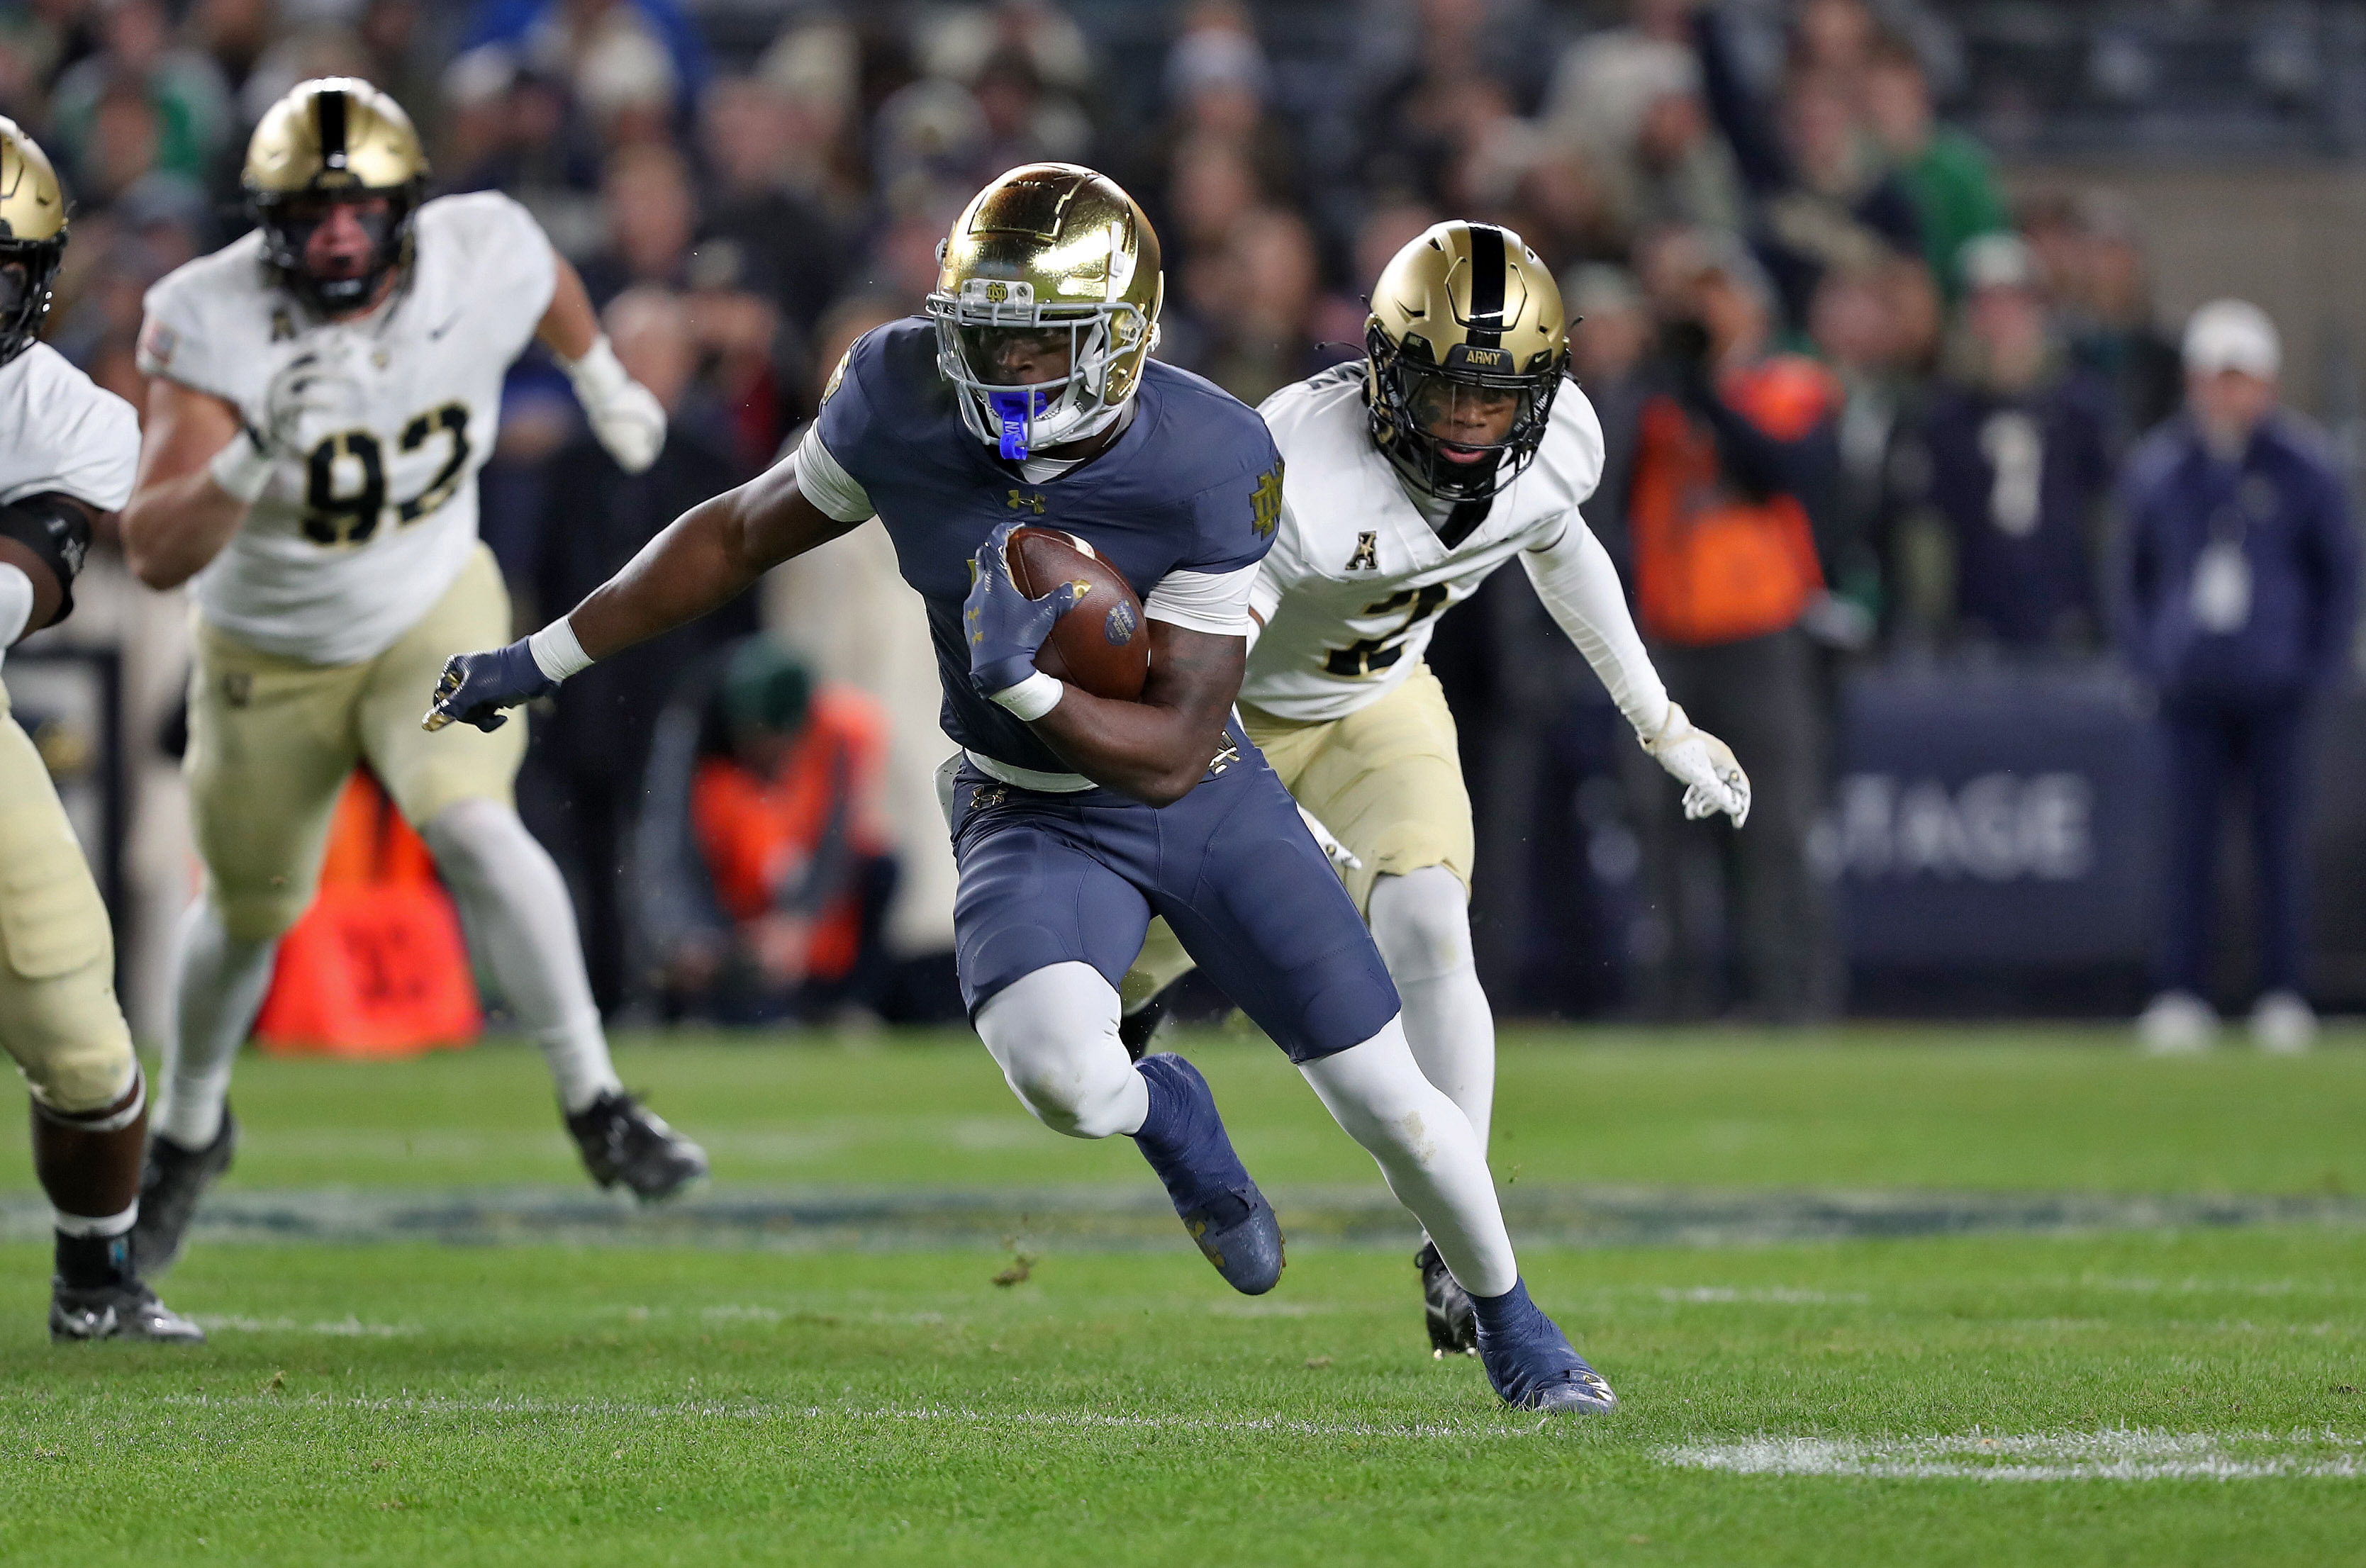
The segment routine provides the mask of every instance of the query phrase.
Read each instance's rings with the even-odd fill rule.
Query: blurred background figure
[[[627,889],[633,875],[631,846],[658,721],[686,667],[756,632],[758,610],[750,595],[708,617],[598,664],[567,684],[531,727],[529,757],[519,790],[521,814],[558,861],[574,898],[596,999],[608,1014],[634,1004]],[[617,296],[603,314],[603,324],[625,367],[665,405],[670,419],[666,443],[655,464],[638,475],[625,475],[586,428],[578,430],[551,461],[528,553],[514,570],[530,619],[546,620],[569,610],[690,507],[738,483],[749,472],[733,453],[723,420],[694,385],[698,349],[687,304],[667,290],[642,285]]]
[[[804,665],[766,638],[743,639],[686,678],[661,724],[647,782],[648,802],[633,863],[644,950],[668,1018],[695,1017],[735,1025],[841,1021],[846,1009],[875,1010],[886,975],[882,927],[896,877],[880,816],[886,721],[866,698],[846,687],[816,684]]]
[[[2052,323],[2033,252],[2020,238],[1997,232],[1971,240],[1957,267],[1966,290],[1966,305],[1943,373],[1918,423],[1917,492],[1901,499],[1926,531],[1906,543],[1926,582],[1921,614],[1951,634],[2011,648],[2078,653],[2094,646],[2101,635],[2097,557],[2112,482],[2112,412],[2106,389],[2072,366]]]
[[[1660,263],[1670,292],[1625,499],[1628,554],[1640,624],[1673,700],[1750,761],[1754,797],[1749,822],[1738,834],[1683,821],[1667,791],[1649,788],[1647,756],[1628,787],[1645,817],[1646,866],[1666,935],[1647,980],[1647,1009],[1657,1016],[1704,1016],[1729,1010],[1776,1022],[1807,1022],[1836,1005],[1837,986],[1822,892],[1808,870],[1808,838],[1823,793],[1825,722],[1816,654],[1801,624],[1827,591],[1814,524],[1830,511],[1836,472],[1837,386],[1818,364],[1772,348],[1776,297],[1765,275],[1732,236],[1679,235]]]
[[[2314,701],[2346,673],[2359,598],[2360,548],[2341,478],[2318,437],[2279,409],[2282,351],[2273,322],[2252,303],[2219,299],[2194,312],[2184,337],[2187,409],[2136,453],[2124,483],[2125,537],[2117,569],[2121,649],[2158,696],[2169,795],[2158,993],[2138,1022],[2142,1043],[2158,1053],[2203,1049],[2214,1036],[2211,923],[2222,815],[2230,784],[2246,790],[2259,883],[2259,975],[2250,1028],[2261,1048],[2305,1050],[2316,1030],[2305,980],[2304,765]]]

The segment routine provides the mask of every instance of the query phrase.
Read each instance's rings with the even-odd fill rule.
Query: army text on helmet
[[[1559,288],[1549,270],[1515,232],[1498,226],[1455,221],[1436,224],[1395,254],[1374,286],[1367,331],[1367,399],[1373,439],[1414,488],[1443,500],[1478,500],[1497,493],[1534,459],[1549,427],[1552,401],[1568,366],[1567,321]]]
[[[242,180],[265,236],[265,263],[292,293],[322,314],[339,315],[365,308],[374,302],[387,275],[409,263],[413,219],[422,198],[428,164],[411,120],[393,98],[357,78],[329,77],[301,83],[265,112],[250,141]],[[373,247],[367,264],[351,274],[324,275],[307,261],[313,234],[339,204],[354,206]]]
[[[1019,460],[1044,447],[1087,438],[1110,427],[1138,386],[1144,364],[1155,343],[1164,287],[1157,237],[1139,206],[1110,179],[1073,163],[1038,163],[1015,168],[988,184],[962,212],[939,252],[940,273],[926,307],[937,328],[939,369],[955,389],[965,425],[1006,458]]]
[[[14,360],[37,340],[47,314],[67,240],[68,209],[61,182],[47,156],[32,138],[11,120],[0,117],[0,365]]]

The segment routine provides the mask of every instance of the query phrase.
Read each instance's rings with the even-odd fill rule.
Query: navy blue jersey
[[[1145,364],[1131,424],[1102,454],[1055,479],[1035,484],[968,431],[937,367],[934,328],[917,317],[879,328],[858,341],[818,416],[818,436],[831,457],[862,486],[896,545],[901,574],[925,599],[944,696],[942,727],[962,746],[1007,766],[1049,772],[1070,770],[1023,722],[973,690],[962,621],[971,558],[994,527],[1013,516],[1081,536],[1113,565],[1145,601],[1170,572],[1227,573],[1260,561],[1275,538],[1280,502],[1280,457],[1256,412],[1199,376],[1154,361]]]

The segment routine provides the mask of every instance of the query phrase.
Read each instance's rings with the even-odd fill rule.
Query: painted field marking
[[[1749,1475],[2011,1482],[2319,1479],[2366,1479],[2366,1439],[2330,1431],[2240,1434],[2177,1433],[2149,1428],[2107,1428],[2090,1433],[1956,1435],[1886,1439],[1762,1437],[1740,1442],[1684,1444],[1662,1450],[1660,1459],[1670,1466]]]

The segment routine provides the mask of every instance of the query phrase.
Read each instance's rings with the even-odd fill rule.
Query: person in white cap
[[[2223,791],[2239,778],[2248,797],[2259,883],[2260,989],[2251,1014],[2251,1035],[2261,1048],[2293,1053],[2312,1044],[2316,1022],[2304,995],[2304,778],[2313,698],[2347,677],[2360,579],[2359,549],[2339,471],[2312,428],[2280,408],[2281,346],[2273,323],[2255,304],[2222,298],[2194,312],[2183,341],[2187,407],[2137,449],[2122,481],[2124,531],[2114,562],[2115,632],[2123,652],[2158,696],[2168,799],[2158,994],[2138,1022],[2141,1043],[2153,1052],[2195,1052],[2212,1044],[2218,1022],[2209,1002],[2214,871]]]

